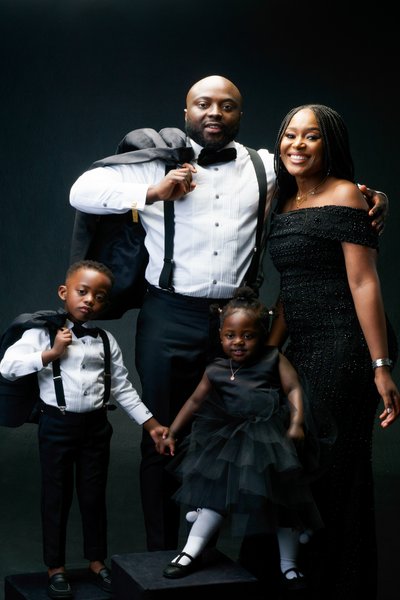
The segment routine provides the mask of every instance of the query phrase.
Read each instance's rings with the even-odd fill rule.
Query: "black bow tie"
[[[218,151],[211,149],[203,148],[198,157],[197,161],[200,166],[206,166],[212,164],[232,161],[236,159],[237,153],[236,148],[226,148],[222,150]]]
[[[72,330],[77,338],[80,338],[88,335],[94,337],[94,338],[98,336],[98,329],[94,327],[92,328],[87,328],[82,325],[79,323],[74,323]]]

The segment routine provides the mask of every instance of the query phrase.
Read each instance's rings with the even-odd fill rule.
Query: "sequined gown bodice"
[[[326,527],[328,554],[324,567],[328,566],[325,583],[331,579],[328,598],[345,600],[365,591],[365,598],[375,598],[376,555],[373,513],[373,490],[371,460],[372,433],[376,410],[379,398],[374,383],[370,355],[358,321],[346,274],[342,242],[378,248],[378,236],[371,226],[367,211],[340,206],[323,206],[273,215],[269,243],[269,252],[281,279],[281,297],[290,340],[285,353],[307,383],[311,408],[314,418],[320,423],[322,437],[326,416],[337,427],[337,438],[326,458],[328,467],[325,473],[312,488]]]
[[[341,355],[344,360],[343,368],[351,368],[351,363],[355,360],[359,369],[360,351],[364,360],[370,364],[368,351],[360,329],[347,279],[344,259],[341,245],[342,241],[377,247],[377,237],[370,226],[368,216],[365,211],[341,207],[330,206],[312,209],[305,209],[275,216],[269,243],[269,249],[274,264],[281,276],[281,293],[284,304],[286,322],[290,332],[291,352],[296,353],[307,351],[307,355],[301,361],[305,366],[309,365],[310,353],[319,348],[323,340],[325,345],[328,338],[331,342],[331,356],[327,359],[337,361],[337,354],[350,350],[350,355]]]

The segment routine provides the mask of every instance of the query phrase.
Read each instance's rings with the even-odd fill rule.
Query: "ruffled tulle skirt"
[[[252,522],[256,521],[257,532],[274,530],[278,526],[292,526],[301,529],[317,529],[323,525],[309,488],[308,477],[303,462],[308,451],[304,445],[300,455],[293,441],[286,436],[289,407],[282,404],[278,393],[271,392],[266,403],[263,399],[263,410],[256,414],[229,414],[220,406],[209,401],[194,421],[191,434],[186,437],[168,468],[182,482],[174,497],[177,502],[192,508],[210,508],[225,515],[232,515],[241,526],[236,527],[237,533],[242,534],[244,529],[248,531],[248,515],[253,515]],[[260,518],[254,519],[256,513]]]

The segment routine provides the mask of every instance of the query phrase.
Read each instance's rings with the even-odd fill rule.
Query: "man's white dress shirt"
[[[242,283],[250,263],[255,242],[259,193],[255,171],[249,155],[244,146],[232,141],[227,147],[236,147],[237,159],[231,162],[202,167],[198,165],[195,158],[193,162],[198,172],[192,176],[197,188],[174,203],[175,214],[174,261],[173,285],[177,293],[196,297],[219,298],[231,297],[235,289]],[[146,274],[147,281],[157,287],[163,264],[164,250],[164,221],[162,200],[146,206],[146,196],[149,186],[157,183],[165,176],[165,163],[156,160],[143,163],[102,167],[87,171],[79,177],[71,188],[70,201],[72,206],[84,212],[95,214],[124,213],[134,208],[139,211],[141,220],[146,231],[145,243],[150,256]],[[270,208],[275,178],[272,154],[262,148],[258,152],[265,166],[268,181],[267,214]],[[197,158],[201,148],[198,144],[191,142]]]

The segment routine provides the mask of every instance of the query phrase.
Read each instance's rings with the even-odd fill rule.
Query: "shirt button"
[[[84,391],[83,395],[86,396],[88,395],[88,392],[86,391]]]
[[[215,224],[215,227],[219,227],[219,223],[217,221]]]
[[[219,194],[216,194],[215,197],[217,199],[219,199]]]
[[[213,253],[214,256],[218,255],[218,253],[219,252],[215,251]]]
[[[87,367],[84,365],[82,365],[82,369],[85,369]]]
[[[214,285],[217,284],[217,280],[213,280],[212,282]]]

